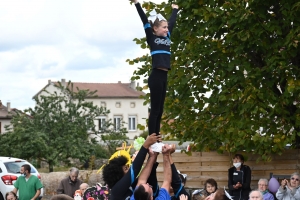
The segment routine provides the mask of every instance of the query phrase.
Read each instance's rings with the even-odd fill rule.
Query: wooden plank
[[[192,157],[188,156],[182,157],[173,157],[172,155],[172,159],[174,163],[185,162],[183,163],[190,162],[196,162],[200,163],[201,162],[201,158],[199,157]],[[157,162],[163,162],[163,160],[162,156],[160,156],[157,158]]]
[[[221,176],[225,175],[228,176],[228,171],[227,170],[225,171],[219,171],[215,172],[207,171],[202,171],[201,174],[207,176],[213,177],[217,176]],[[191,173],[193,173],[192,171]]]
[[[215,151],[210,151],[212,152],[200,152],[202,153],[201,156],[204,157],[220,156],[229,157],[230,158],[229,154],[225,152],[224,154],[220,154]]]
[[[176,168],[182,172],[188,175],[187,180],[188,181],[187,185],[191,187],[202,188],[205,181],[209,178],[214,178],[218,183],[219,187],[223,185],[227,186],[228,170],[231,166],[231,157],[229,157],[229,154],[225,155],[219,154],[215,152],[197,152],[192,154],[194,156],[189,156],[183,153],[176,153],[172,154],[172,158],[176,165]],[[279,174],[285,174],[289,177],[293,172],[298,171],[296,167],[300,167],[300,157],[298,154],[299,150],[292,150],[281,156],[275,156],[271,162],[266,162],[262,161],[256,162],[258,155],[247,154],[243,152],[243,155],[248,158],[247,162],[245,164],[249,166],[252,170],[252,177],[251,185],[252,189],[257,189],[257,183],[260,178],[265,178],[269,179],[270,173]],[[163,178],[163,172],[162,155],[160,154],[158,158],[159,166],[157,169],[157,175],[158,179],[162,182]]]
[[[224,167],[220,166],[182,166],[180,169],[180,171],[223,171],[224,169]],[[158,165],[157,171],[163,171],[163,166]]]
[[[228,162],[226,161],[227,162],[221,161],[209,161],[205,162],[201,162],[201,166],[223,166],[229,168],[230,166]]]
[[[229,157],[223,156],[208,156],[206,157],[201,157],[201,162],[212,161],[227,161],[229,164],[231,160]]]
[[[294,164],[288,164],[290,165],[282,164],[273,165],[271,164],[265,164],[267,165],[251,166],[250,167],[252,171],[257,170],[277,170],[292,169],[297,170],[300,166],[300,165]]]

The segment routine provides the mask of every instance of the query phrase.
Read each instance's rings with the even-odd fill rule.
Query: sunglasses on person
[[[299,181],[299,179],[297,178],[292,177],[291,180]]]

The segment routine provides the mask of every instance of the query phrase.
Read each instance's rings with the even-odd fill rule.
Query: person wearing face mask
[[[31,166],[27,164],[25,164],[21,166],[20,173],[23,175],[19,177],[18,177],[17,181],[14,183],[14,187],[13,191],[16,195],[17,193],[18,190],[19,192],[19,200],[34,200],[38,198],[41,192],[41,189],[43,186],[40,180],[36,176],[32,175],[31,174]]]
[[[228,172],[228,186],[230,195],[233,196],[233,200],[248,200],[250,191],[251,191],[250,185],[251,181],[251,170],[249,166],[245,165],[244,164],[244,159],[243,155],[239,154],[236,154],[233,159],[233,164],[234,166],[229,169]]]
[[[300,200],[300,177],[299,173],[296,172],[292,174],[291,177],[290,181],[284,179],[281,181],[281,185],[278,190],[276,194],[276,198],[279,200]]]

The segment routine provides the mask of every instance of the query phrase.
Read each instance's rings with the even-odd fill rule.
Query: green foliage
[[[272,153],[281,153],[287,144],[292,144],[292,148],[299,145],[300,125],[299,93],[300,89],[300,53],[298,44],[300,37],[300,11],[299,2],[295,0],[279,1],[238,0],[234,1],[212,0],[177,0],[180,10],[176,26],[172,34],[172,65],[168,77],[168,92],[165,102],[162,133],[169,133],[182,141],[191,141],[195,143],[193,150],[207,151],[214,150],[221,152],[235,152],[243,150],[261,155],[267,161]],[[151,58],[148,54],[139,58],[128,60],[129,64],[142,63],[142,67],[135,71],[132,79],[139,79],[148,76],[151,70]],[[143,7],[149,10],[153,7],[167,17],[171,14],[170,4],[157,5],[150,3],[144,3]],[[135,39],[136,43],[141,46],[146,43],[144,39]],[[149,95],[145,95],[145,101],[149,103]],[[168,123],[174,118],[174,122]]]
[[[101,135],[101,138],[107,147],[109,157],[114,153],[116,152],[116,148],[122,146],[122,143],[127,142],[128,137],[126,135],[128,132],[126,128],[124,128],[124,122],[122,122],[120,128],[119,126],[118,131],[116,127],[112,126],[114,125],[109,120],[105,126],[109,128],[105,129],[105,134]]]
[[[12,126],[6,127],[7,133],[0,136],[0,140],[3,145],[0,151],[2,155],[12,156],[27,159],[37,159],[45,161],[49,164],[49,171],[53,171],[54,165],[61,161],[65,162],[66,164],[70,164],[70,158],[76,158],[83,161],[87,159],[94,150],[92,144],[96,143],[97,132],[95,130],[94,120],[97,116],[104,115],[108,113],[103,107],[99,108],[91,102],[85,101],[86,97],[91,97],[96,93],[86,90],[74,89],[70,81],[66,87],[62,86],[60,83],[56,86],[61,93],[55,92],[51,94],[45,90],[46,94],[35,98],[36,105],[33,109],[29,108],[24,111],[16,114],[11,121]]]
[[[139,137],[143,137],[145,139],[148,137],[149,133],[148,131],[143,131],[139,136]],[[135,140],[137,138],[136,136]]]
[[[102,158],[106,158],[106,159],[110,157],[109,153],[107,149],[107,146],[105,145],[100,144],[97,144],[93,145],[93,150],[94,148],[93,154],[95,155],[96,159]]]

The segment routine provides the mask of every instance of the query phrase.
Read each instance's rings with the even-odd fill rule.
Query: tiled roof
[[[73,89],[76,89],[77,87],[81,90],[97,91],[95,94],[98,98],[138,98],[142,95],[145,95],[145,93],[140,91],[135,90],[135,83],[121,83],[120,81],[117,83],[91,83],[73,82]],[[51,84],[56,84],[59,82],[52,82],[49,80],[47,85],[40,90],[33,98],[40,94],[43,90],[47,90],[47,87]],[[65,82],[66,86],[69,82]]]
[[[76,88],[78,87],[80,90],[84,90],[89,89],[90,91],[94,91],[96,90],[98,91],[94,94],[101,98],[117,98],[115,97],[122,98],[137,98],[141,96],[141,95],[145,95],[145,93],[136,90],[130,87],[130,83],[120,83],[122,82],[116,83],[87,83],[73,82],[73,87]]]

